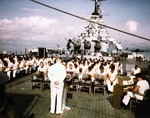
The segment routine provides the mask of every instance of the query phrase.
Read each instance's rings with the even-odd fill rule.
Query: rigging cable
[[[131,33],[121,30],[120,30],[116,28],[115,28],[102,24],[92,21],[90,21],[90,20],[79,16],[65,11],[59,9],[45,4],[35,0],[31,0],[31,1],[39,4],[52,9],[63,13],[77,18],[83,20],[93,23],[95,23],[104,27],[106,27],[113,30],[123,33],[129,35],[139,38],[149,41],[150,41],[150,39],[137,35]]]

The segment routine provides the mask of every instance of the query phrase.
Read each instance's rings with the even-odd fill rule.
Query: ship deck
[[[121,109],[117,109],[112,106],[112,93],[110,94],[105,93],[105,97],[102,93],[97,93],[94,95],[93,93],[89,93],[85,91],[81,91],[69,90],[68,92],[73,94],[72,98],[68,98],[67,101],[66,106],[70,107],[71,109],[70,110],[66,110],[60,115],[55,115],[57,114],[52,115],[49,111],[50,101],[50,89],[41,90],[38,88],[32,90],[31,87],[31,82],[32,74],[20,78],[12,82],[8,83],[7,83],[5,88],[8,104],[9,104],[10,114],[13,112],[17,117],[18,118],[22,118],[26,116],[31,116],[29,115],[34,114],[35,118],[135,118],[134,114],[133,112],[123,108]]]
[[[96,93],[94,96],[93,92],[89,93],[85,91],[81,91],[81,92],[73,90],[70,90],[67,92],[72,94],[72,98],[68,98],[67,101],[66,106],[71,108],[70,110],[66,110],[60,115],[55,115],[57,114],[52,115],[49,111],[50,107],[50,89],[41,90],[38,88],[32,90],[31,80],[33,75],[34,74],[30,74],[17,79],[11,82],[9,82],[5,84],[6,102],[8,104],[7,111],[9,111],[10,112],[6,114],[12,115],[10,114],[15,114],[16,118],[28,118],[25,116],[29,116],[33,114],[34,114],[35,118],[135,118],[135,114],[131,111],[130,111],[126,108],[117,109],[113,107],[112,102],[113,95],[112,93],[103,95],[102,93]],[[126,64],[132,65],[135,64],[139,65],[142,68],[147,68],[147,67],[150,63],[150,62],[137,62],[133,60],[127,60],[121,62],[123,65],[124,69],[126,68]]]

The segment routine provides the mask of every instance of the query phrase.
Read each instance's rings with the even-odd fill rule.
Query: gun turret
[[[92,40],[92,42],[95,42],[94,48],[96,52],[97,51],[101,49],[101,42],[98,40]]]
[[[81,42],[79,40],[76,42],[70,39],[69,38],[69,42],[73,44],[75,50],[79,50],[81,46]]]
[[[84,49],[90,49],[91,47],[91,42],[86,40],[82,43],[84,43]]]

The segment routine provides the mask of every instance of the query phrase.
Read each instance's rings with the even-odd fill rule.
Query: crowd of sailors
[[[113,88],[115,84],[116,85],[118,81],[118,75],[123,75],[123,66],[119,61],[115,59],[111,60],[97,59],[98,58],[94,59],[88,58],[90,59],[82,58],[78,58],[76,59],[68,60],[62,59],[62,61],[61,63],[66,67],[66,71],[69,73],[71,72],[78,75],[79,80],[82,80],[83,75],[85,74],[89,74],[91,77],[91,81],[95,81],[93,80],[98,76],[102,76],[102,77],[104,80],[104,84],[107,86],[108,90],[108,91],[113,92]],[[44,58],[34,57],[23,56],[7,55],[1,55],[0,58],[0,71],[6,72],[9,77],[10,81],[11,80],[18,77],[18,76],[23,75],[29,74],[36,71],[39,72],[44,72],[45,77],[43,78],[48,79],[48,68],[55,63],[55,57],[42,57]],[[130,74],[131,74],[131,79],[133,79],[135,74],[140,73],[141,71],[141,69],[137,66],[139,65],[135,65]]]
[[[65,58],[61,58],[60,57],[61,61],[60,63],[65,67],[67,75],[71,73],[73,75],[77,75],[79,81],[82,81],[84,75],[90,75],[91,81],[91,83],[95,81],[98,77],[101,79],[103,79],[103,83],[106,88],[107,88],[107,92],[112,93],[114,92],[114,87],[118,82],[118,78],[123,75],[124,77],[124,72],[122,63],[121,63],[116,59],[115,58],[111,60],[98,59],[98,58],[93,59],[89,58],[90,59],[85,58],[81,58],[69,59]],[[0,71],[6,73],[8,76],[10,81],[14,79],[34,72],[34,74],[33,79],[37,79],[40,74],[42,73],[43,80],[47,80],[52,81],[49,77],[50,71],[52,67],[52,66],[56,64],[57,57],[41,57],[43,58],[35,57],[22,56],[8,55],[1,55],[0,58]],[[146,89],[150,89],[149,87],[149,83],[145,80],[144,81],[141,75],[141,68],[138,67],[138,65],[134,65],[134,66],[130,71],[128,75],[130,79],[128,82],[129,85],[134,85],[129,88],[133,90],[128,92],[127,93],[122,100],[122,102],[126,105],[128,105],[130,98],[135,97],[136,95],[137,99],[143,100],[144,91],[146,91]],[[137,78],[136,84],[135,82],[135,78]],[[133,94],[136,92],[138,94]],[[55,74],[57,73],[56,71]]]

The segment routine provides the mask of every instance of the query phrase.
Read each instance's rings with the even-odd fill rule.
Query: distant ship
[[[123,48],[121,44],[122,43],[117,43],[115,39],[110,37],[108,32],[106,28],[103,25],[99,25],[104,23],[101,7],[100,9],[100,1],[102,0],[92,0],[95,1],[95,6],[94,11],[91,15],[89,25],[85,27],[85,32],[81,33],[81,35],[77,38],[79,39],[68,39],[67,41],[67,45],[66,45],[68,53],[71,54],[80,54],[86,56],[96,56],[103,57],[112,56],[115,54],[120,54]]]

